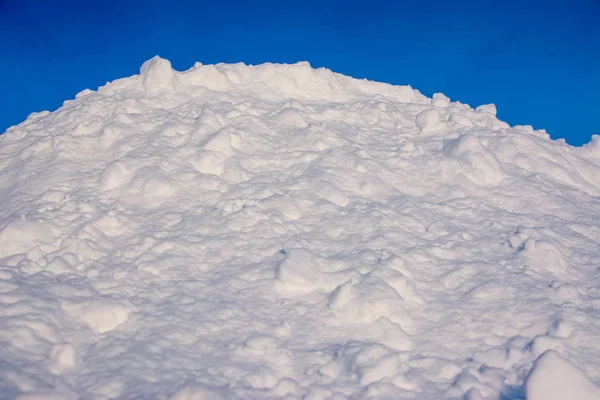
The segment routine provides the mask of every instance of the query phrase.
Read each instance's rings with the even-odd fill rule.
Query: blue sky
[[[512,124],[525,124],[547,129],[553,138],[565,138],[572,145],[585,144],[594,133],[600,133],[600,0],[455,0],[434,0],[304,1],[97,0],[0,0],[0,132],[24,119],[31,112],[57,108],[84,88],[94,89],[108,81],[137,73],[142,62],[157,54],[171,60],[175,69],[185,70],[195,63],[242,62],[248,63],[309,61],[314,67],[323,66],[347,75],[398,84],[409,84],[429,96],[441,91],[452,99],[475,106],[486,103],[496,103],[500,118]]]

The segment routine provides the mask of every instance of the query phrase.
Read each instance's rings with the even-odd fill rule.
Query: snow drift
[[[353,79],[302,63],[291,65],[196,65],[188,71],[175,72],[168,61],[156,57],[143,64],[140,75],[115,81],[95,91],[86,90],[54,112],[37,113],[0,136],[0,355],[0,397],[28,399],[276,399],[403,399],[553,399],[598,398],[600,377],[600,227],[600,137],[577,149],[524,125],[512,127],[497,119],[494,105],[471,108],[437,93],[431,100],[412,88]]]

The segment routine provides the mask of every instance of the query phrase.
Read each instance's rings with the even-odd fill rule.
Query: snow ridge
[[[598,397],[600,377],[599,316],[600,304],[600,228],[600,136],[578,149],[527,126],[511,126],[497,119],[493,104],[472,108],[438,93],[430,99],[410,87],[358,80],[302,63],[291,65],[196,65],[184,72],[173,71],[170,62],[155,56],[141,67],[140,75],[113,81],[95,91],[86,90],[54,112],[36,113],[0,136],[0,323],[1,398],[41,399],[114,398],[200,399],[297,398],[309,399],[386,398],[549,399]]]

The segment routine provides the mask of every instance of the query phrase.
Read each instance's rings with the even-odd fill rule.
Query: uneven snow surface
[[[37,113],[0,136],[0,398],[5,399],[172,399],[509,399],[550,400],[600,399],[600,136],[578,149],[527,126],[512,127],[496,118],[493,104],[473,109],[437,93],[431,100],[409,87],[357,80],[301,63],[293,65],[196,65],[186,72],[175,72],[168,61],[156,57],[143,65],[140,75],[115,81],[95,91],[86,90],[55,112]]]

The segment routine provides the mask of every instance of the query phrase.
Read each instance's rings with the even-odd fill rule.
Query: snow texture
[[[168,61],[156,57],[143,64],[140,75],[113,81],[95,91],[86,90],[54,112],[35,113],[0,136],[0,393],[2,399],[415,399],[600,399],[600,136],[579,149],[526,126],[511,126],[497,119],[493,104],[472,108],[438,93],[430,99],[409,87],[357,80],[303,63],[291,65],[196,65],[184,72],[174,71]]]

